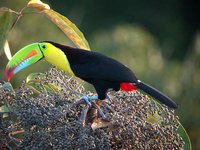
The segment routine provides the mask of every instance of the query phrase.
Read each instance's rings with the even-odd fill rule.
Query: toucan
[[[121,90],[126,91],[131,91],[139,89],[143,91],[164,104],[171,108],[177,108],[177,104],[170,98],[158,90],[151,86],[139,80],[133,72],[129,68],[118,61],[102,54],[98,52],[75,48],[65,45],[50,41],[44,41],[42,42],[34,43],[24,47],[16,53],[8,63],[6,67],[6,76],[9,82],[12,76],[21,70],[43,59],[54,66],[60,69],[65,71],[67,74],[76,76],[89,83],[93,85],[97,93],[97,96],[84,96],[85,101],[89,103],[93,100],[103,100],[107,97],[107,92],[111,90],[117,91]]]

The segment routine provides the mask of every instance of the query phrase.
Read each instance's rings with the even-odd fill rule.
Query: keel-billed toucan
[[[47,41],[43,41],[45,42],[34,43],[27,46],[18,51],[9,62],[6,67],[6,76],[9,81],[13,75],[21,70],[26,67],[39,61],[43,59],[53,65],[66,72],[70,75],[74,75],[80,78],[93,85],[98,95],[95,99],[103,100],[106,98],[107,92],[111,89],[115,91],[121,90],[126,91],[132,91],[138,89],[140,89],[166,105],[172,108],[176,108],[177,104],[170,98],[161,92],[156,89],[137,79],[135,75],[129,68],[117,61],[113,59],[94,51],[89,51],[71,47],[53,42]],[[87,100],[94,99],[91,97],[86,97]]]

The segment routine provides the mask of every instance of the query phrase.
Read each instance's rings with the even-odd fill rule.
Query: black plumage
[[[106,94],[108,90],[108,89],[112,89],[116,91],[120,90],[120,84],[125,82],[126,83],[132,83],[134,87],[135,86],[147,93],[153,97],[159,100],[163,103],[170,107],[175,108],[177,107],[176,103],[167,96],[162,93],[156,89],[138,80],[135,75],[129,68],[117,61],[113,59],[94,51],[88,51],[76,48],[74,48],[64,45],[53,42],[52,42],[47,41],[52,44],[64,52],[70,64],[70,66],[74,74],[78,77],[93,85],[95,88],[99,99],[102,100],[106,98]]]

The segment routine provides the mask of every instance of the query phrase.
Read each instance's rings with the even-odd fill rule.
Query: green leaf
[[[49,5],[44,3],[39,0],[30,0],[27,5],[27,7],[38,8],[36,9],[43,11],[41,10],[50,9],[50,6]]]
[[[13,22],[13,14],[11,10],[7,8],[4,7],[0,8],[0,53],[1,55],[4,49],[5,42],[7,38],[8,34]]]
[[[2,105],[0,108],[0,113],[7,113],[11,111],[11,108],[10,107],[6,105]]]
[[[10,112],[12,108],[11,107],[8,101],[7,100],[3,100],[3,104],[1,105],[0,106],[0,113],[4,113],[4,117],[6,112],[7,113]],[[8,90],[10,94],[11,93],[15,93],[15,92],[12,86],[9,82],[5,82],[1,85],[0,90]]]
[[[50,9],[49,5],[44,3],[39,0],[30,0],[28,4],[27,3],[27,7],[35,8],[36,9],[43,12],[44,15],[46,16],[62,30],[65,34],[66,35],[70,38],[73,43],[79,48],[87,50],[91,50],[90,49],[89,45],[82,32],[77,28],[75,24],[71,22],[68,18],[60,14],[52,9]]]
[[[47,76],[43,73],[32,73],[28,75],[26,79],[26,83],[29,84],[39,82],[40,82]]]
[[[157,112],[153,114],[147,113],[147,117],[146,121],[150,123],[160,124],[161,122],[161,117]]]
[[[185,143],[184,148],[184,150],[192,150],[191,142],[189,137],[186,131],[182,125],[179,121],[178,119],[174,120],[178,123],[178,128],[176,132],[180,135]],[[160,124],[162,122],[161,119],[162,121],[162,116],[161,116],[156,112],[155,114],[151,114],[149,113],[148,112],[146,121],[150,123]],[[157,101],[153,99],[150,100],[153,101],[158,107],[162,107],[160,103]]]
[[[178,133],[182,138],[185,143],[184,148],[184,150],[192,150],[191,142],[189,137],[186,131],[183,126],[182,126],[180,122],[178,123],[180,124],[178,130],[177,131]]]
[[[5,54],[8,60],[11,60],[12,57],[9,45],[8,41],[7,40],[5,41],[4,50]]]
[[[74,23],[73,23],[66,17],[51,9],[49,10],[45,10],[44,9],[43,14],[46,16],[60,28],[72,41],[76,46],[83,49],[90,50],[90,49],[89,45],[82,32],[78,29]]]
[[[26,84],[29,88],[33,89],[33,91],[35,94],[44,93],[48,95],[58,93],[56,92],[61,92],[61,88],[57,85],[56,85],[53,83],[51,83],[43,82],[46,77],[47,76],[43,73],[31,73],[31,75],[30,73],[26,79]]]
[[[2,87],[1,86],[0,90],[4,89],[8,90],[12,93],[14,93],[15,92],[10,82],[5,82],[7,83],[4,83]]]

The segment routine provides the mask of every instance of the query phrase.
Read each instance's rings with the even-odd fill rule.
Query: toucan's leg
[[[91,101],[98,100],[98,96],[90,96],[84,95],[83,98],[82,96],[80,100],[75,103],[77,104],[81,104],[85,102],[87,104],[91,107],[92,106]]]
[[[115,111],[112,107],[107,104],[107,102],[103,102],[103,105],[109,109],[113,114]]]
[[[104,119],[106,119],[106,117],[99,105],[100,105],[102,104],[97,104],[94,102],[93,101],[93,106],[97,109],[99,113],[102,117]]]
[[[78,102],[75,103],[77,104],[81,104],[85,102],[89,107],[90,107],[94,106],[97,111],[98,111],[100,115],[104,120],[106,118],[105,114],[103,112],[100,107],[102,103],[100,99],[98,102],[98,96],[97,95],[95,96],[88,96],[87,95],[83,96]],[[92,114],[95,116],[95,113]],[[94,118],[93,116],[92,118]]]
[[[113,88],[109,88],[106,93],[106,100],[107,98],[109,102],[112,103],[113,101],[108,94],[110,92],[114,90]],[[118,91],[118,90],[117,89],[117,91]]]
[[[83,126],[85,126],[85,123],[88,111],[90,106],[89,105],[85,105],[87,106],[82,110],[81,115],[79,119]]]
[[[107,93],[106,99],[107,98],[111,104],[113,101]]]

